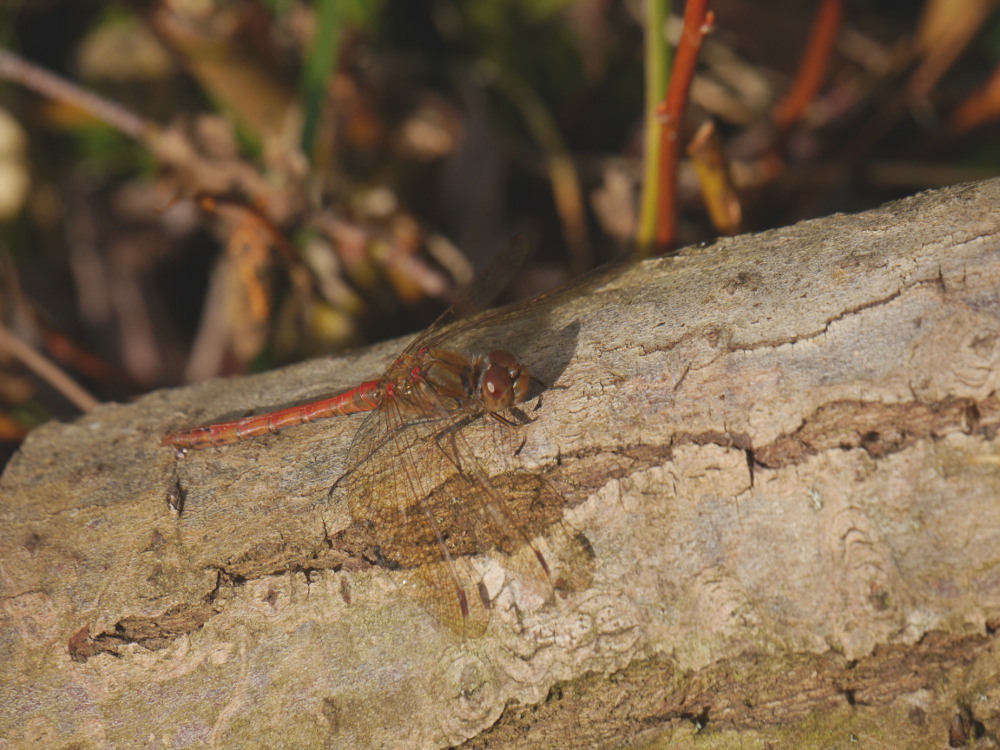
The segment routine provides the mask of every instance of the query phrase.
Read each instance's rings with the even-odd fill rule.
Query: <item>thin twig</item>
[[[660,182],[656,244],[661,253],[671,249],[676,239],[676,191],[682,119],[702,42],[705,35],[714,25],[714,12],[707,10],[708,0],[689,0],[686,6],[681,37],[677,50],[666,98],[658,110],[661,118],[659,175]]]
[[[502,72],[497,66],[495,80],[498,86],[510,99],[519,110],[532,135],[545,154],[547,170],[552,186],[554,202],[563,227],[563,233],[571,254],[571,271],[574,276],[584,272],[591,266],[591,252],[586,226],[585,202],[577,168],[552,116],[539,94],[523,80],[507,72]]]
[[[779,130],[785,131],[800,118],[808,105],[815,97],[825,77],[834,43],[843,18],[843,0],[822,0],[816,15],[810,35],[793,85],[782,101],[777,104],[774,110],[773,119]]]
[[[948,131],[955,135],[961,135],[974,128],[983,125],[1000,118],[1000,65],[996,65],[988,81],[967,97],[952,113],[948,121]]]
[[[120,105],[83,89],[72,83],[38,66],[8,50],[0,47],[0,77],[13,81],[50,99],[77,107],[138,141],[144,142],[159,130],[154,123],[131,112]]]
[[[4,351],[20,361],[84,412],[92,410],[99,402],[56,365],[11,332],[4,326],[0,324],[0,351]]]
[[[905,85],[899,86],[864,124],[854,128],[851,140],[828,160],[835,171],[827,177],[827,184],[840,187],[848,180],[851,173],[864,161],[903,118],[912,115],[913,110],[925,103],[925,99],[970,43],[989,15],[989,5],[968,3],[955,6],[965,11],[954,18],[953,22],[943,27],[934,26],[919,33],[920,38],[933,38],[933,44],[927,43],[921,53],[924,59]],[[801,200],[797,213],[788,220],[793,221],[812,214],[823,199],[823,195],[818,194]]]
[[[696,173],[704,202],[716,232],[722,235],[734,235],[739,232],[742,219],[742,209],[738,193],[734,187],[722,141],[712,119],[706,119],[699,127],[688,143],[687,152]]]

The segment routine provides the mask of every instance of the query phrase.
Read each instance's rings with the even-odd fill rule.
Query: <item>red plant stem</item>
[[[843,0],[821,0],[795,82],[788,93],[775,107],[773,118],[779,130],[785,131],[800,118],[808,105],[816,95],[824,79],[835,40],[843,18]]]
[[[658,106],[658,114],[661,118],[659,177],[660,184],[657,217],[656,244],[660,253],[670,250],[676,240],[676,201],[677,167],[679,160],[682,119],[702,42],[704,36],[714,25],[714,13],[707,10],[708,0],[688,0],[685,10],[681,37],[676,54],[665,101]]]

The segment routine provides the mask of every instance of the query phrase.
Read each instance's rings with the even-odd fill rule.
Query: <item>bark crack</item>
[[[680,673],[667,659],[657,658],[634,662],[611,676],[589,674],[554,687],[545,702],[534,707],[510,703],[493,727],[461,746],[467,748],[520,746],[519,738],[532,737],[538,747],[547,738],[572,736],[578,745],[603,746],[612,740],[615,745],[640,744],[645,733],[658,738],[671,726],[694,722],[697,732],[773,730],[792,725],[811,715],[823,715],[847,704],[854,710],[885,707],[900,697],[946,685],[948,671],[961,668],[995,647],[995,636],[980,634],[962,637],[932,631],[914,645],[900,644],[877,648],[869,657],[850,661],[832,651],[820,654],[796,653],[773,657],[751,654],[731,658],[694,673]],[[946,739],[953,723],[951,712],[946,716],[917,716],[931,735]],[[975,717],[967,706],[954,705],[954,713],[965,713],[965,726],[974,727]]]
[[[121,620],[109,631],[91,637],[89,625],[84,625],[69,639],[68,648],[71,659],[82,663],[101,653],[107,653],[113,656],[120,656],[119,648],[130,643],[136,643],[150,650],[159,650],[169,645],[179,636],[190,633],[198,629],[221,609],[214,604],[214,595],[201,604],[193,606],[179,605],[156,617],[126,617]]]
[[[846,319],[863,313],[869,310],[885,306],[895,301],[911,290],[924,286],[943,287],[939,277],[914,280],[901,286],[893,292],[884,296],[844,310],[829,319],[817,330],[806,332],[789,337],[758,342],[741,346],[734,350],[748,352],[760,349],[779,348],[786,345],[810,341],[827,335],[831,327],[837,323]]]
[[[810,456],[829,450],[862,448],[875,458],[897,452],[922,439],[943,437],[957,432],[993,439],[1000,427],[1000,399],[992,395],[979,403],[966,397],[954,397],[934,402],[915,401],[891,404],[873,401],[841,400],[824,404],[807,417],[793,433],[781,436],[768,444],[754,449],[754,459],[759,466],[772,469],[800,463]]]

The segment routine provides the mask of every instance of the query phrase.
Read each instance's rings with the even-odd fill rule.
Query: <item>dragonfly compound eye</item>
[[[510,374],[507,369],[497,364],[490,364],[483,373],[481,384],[481,394],[485,408],[491,412],[497,412],[507,408],[513,403],[513,385]]]
[[[481,391],[484,404],[489,411],[500,411],[525,399],[530,385],[530,376],[526,368],[517,361],[512,353],[502,350],[494,350],[487,356],[488,366],[483,374]]]

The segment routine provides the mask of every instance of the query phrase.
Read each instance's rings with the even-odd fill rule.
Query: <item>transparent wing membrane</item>
[[[480,418],[475,408],[415,412],[406,401],[388,398],[379,410],[368,415],[357,433],[348,456],[348,470],[336,488],[345,492],[353,518],[366,518],[382,556],[391,567],[403,569],[408,591],[431,614],[461,636],[475,637],[483,632],[490,618],[491,600],[472,556],[491,554],[501,559],[504,569],[517,578],[519,587],[544,601],[550,599],[558,586],[549,552],[535,542],[536,535],[554,528],[561,537],[562,498],[545,482],[533,474],[503,468],[513,456],[517,427]],[[475,440],[467,433],[476,430]]]

